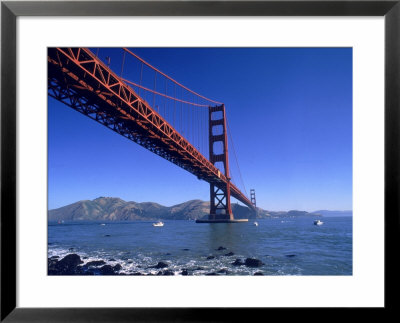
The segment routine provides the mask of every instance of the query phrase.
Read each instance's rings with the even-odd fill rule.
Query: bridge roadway
[[[123,136],[137,143],[156,154],[186,170],[203,180],[223,190],[229,180],[226,176],[181,135],[159,114],[130,87],[125,83],[87,48],[48,48],[48,92],[50,96],[104,125]],[[251,202],[234,184],[230,183],[231,195],[253,210],[255,209]]]

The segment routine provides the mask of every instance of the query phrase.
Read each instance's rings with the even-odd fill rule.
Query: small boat
[[[255,224],[253,225],[258,226],[258,223],[256,222],[253,223]]]
[[[164,223],[160,221],[152,224],[152,225],[156,227],[160,227],[164,226]]]
[[[315,220],[314,223],[314,225],[322,225],[323,223],[323,222],[319,220]]]

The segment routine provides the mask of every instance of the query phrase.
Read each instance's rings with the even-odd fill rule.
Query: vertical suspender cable
[[[143,63],[141,63],[141,67],[140,78],[140,83],[139,81],[140,87],[142,84],[143,69]],[[138,93],[139,91],[139,96],[141,96],[141,86],[140,88],[139,86],[139,90]]]
[[[175,121],[176,105],[176,100],[175,100],[174,101],[173,119],[173,126],[175,129]],[[174,98],[176,99],[176,88],[176,84],[174,84]]]
[[[244,182],[241,173],[240,168],[238,162],[236,153],[235,148],[231,134],[229,124],[227,118],[226,120],[228,131],[229,137],[230,137],[234,154],[234,155],[238,169],[239,174],[241,182],[242,182],[243,187],[246,194],[246,196],[248,196],[246,188],[244,184]]]
[[[192,145],[195,146],[195,137],[194,126],[195,120],[194,116],[195,117],[194,109],[193,106],[191,110],[192,118],[192,124],[191,122],[192,128]],[[192,101],[193,103],[193,99],[192,97]],[[193,98],[193,95],[192,96]]]
[[[198,122],[197,126],[198,134],[198,146],[199,150],[201,150],[200,147],[201,143],[200,136],[200,129],[201,119],[199,113],[199,109],[197,109],[197,114]],[[198,102],[198,96],[197,98],[197,104]]]
[[[123,57],[121,67],[121,73],[120,75],[122,79],[124,66],[126,53],[124,50],[123,52]]]
[[[167,80],[165,77],[165,93],[163,94],[167,95]],[[164,118],[166,118],[166,101],[164,101]]]
[[[155,71],[154,80],[154,87],[153,91],[154,89],[153,98],[153,108],[155,108],[155,98],[156,84],[156,80],[157,74]]]
[[[183,116],[183,104],[184,103],[180,102],[179,107],[179,124],[180,124],[179,128],[181,133],[183,133],[183,124],[182,120]],[[182,100],[182,92],[181,90],[180,97]]]

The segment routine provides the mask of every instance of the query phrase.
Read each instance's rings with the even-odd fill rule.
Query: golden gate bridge
[[[99,58],[99,48],[95,51],[85,48],[48,48],[48,94],[55,99],[140,145],[191,173],[210,184],[210,212],[208,220],[197,220],[197,222],[242,222],[243,220],[235,219],[231,207],[231,195],[256,213],[255,189],[250,190],[250,199],[234,184],[230,175],[228,145],[228,137],[231,137],[224,104],[207,98],[191,90],[151,65],[127,48],[121,48],[120,69],[119,73],[110,68],[111,57],[107,56],[104,62]],[[243,180],[239,169],[240,178],[243,184]]]

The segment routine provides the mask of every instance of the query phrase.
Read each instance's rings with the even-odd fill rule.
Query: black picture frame
[[[399,159],[400,59],[400,0],[360,1],[273,1],[263,0],[261,1],[104,1],[100,2],[84,1],[2,1],[1,6],[1,321],[8,322],[171,322],[237,321],[242,314],[250,320],[258,314],[262,320],[267,319],[265,310],[278,311],[278,319],[285,319],[288,308],[263,309],[247,308],[76,308],[16,308],[17,291],[16,280],[17,267],[16,262],[16,201],[17,196],[16,165],[17,161],[16,150],[16,19],[20,16],[384,16],[385,22],[385,197],[385,308],[374,308],[375,312],[368,311],[368,318],[373,319],[374,315],[382,321],[382,315],[396,310],[396,293],[399,280],[394,261],[398,258],[399,234],[399,179]],[[343,318],[335,309],[326,308],[330,319]],[[291,310],[303,313],[302,309],[291,308]],[[301,315],[297,319],[308,318],[308,312],[305,316]]]

